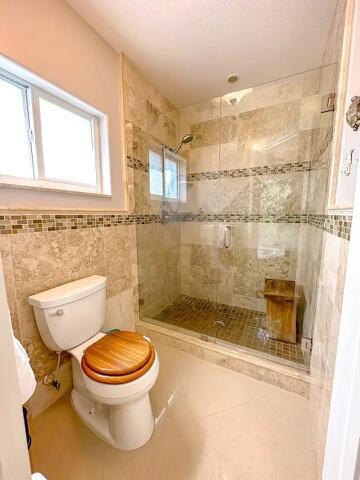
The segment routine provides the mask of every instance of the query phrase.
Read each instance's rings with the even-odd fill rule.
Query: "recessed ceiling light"
[[[239,77],[237,74],[231,74],[227,77],[227,81],[230,83],[234,83],[238,81]]]

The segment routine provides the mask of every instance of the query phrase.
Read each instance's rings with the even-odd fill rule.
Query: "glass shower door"
[[[140,252],[139,268],[144,275],[143,289],[146,294],[146,304],[151,304],[151,318],[170,327],[205,340],[218,342],[233,348],[244,348],[256,353],[270,355],[279,359],[304,364],[300,344],[285,342],[271,337],[266,320],[265,278],[299,283],[307,281],[304,264],[301,259],[306,233],[301,223],[306,207],[310,165],[318,137],[319,109],[321,97],[319,91],[319,71],[313,71],[240,91],[172,112],[176,122],[176,146],[186,134],[191,133],[192,141],[183,145],[176,156],[170,150],[164,149],[162,186],[158,186],[165,197],[151,203],[154,213],[160,213],[160,221],[150,226],[139,226]],[[141,250],[141,244],[147,244],[147,248]]]
[[[308,173],[320,115],[319,71],[315,70],[266,84],[227,94],[221,98],[220,112],[219,155],[219,171],[212,173],[212,178],[218,179],[218,247],[215,253],[218,266],[218,285],[216,293],[217,313],[216,341],[223,341],[233,346],[248,349],[262,355],[271,356],[277,360],[304,363],[303,356],[299,342],[300,327],[293,318],[292,327],[297,341],[292,343],[271,331],[266,314],[267,302],[264,295],[265,279],[271,279],[293,286],[299,279],[298,265],[302,239],[301,220],[306,204]],[[283,317],[278,319],[280,323],[286,321]]]
[[[220,281],[217,258],[218,228],[216,221],[219,205],[219,189],[217,176],[213,177],[219,170],[220,103],[220,98],[215,98],[203,103],[182,109],[180,113],[182,133],[190,131],[194,138],[185,152],[187,166],[186,203],[183,204],[183,214],[181,218],[181,259],[180,263],[181,275],[181,287],[183,302],[183,312],[186,312],[188,328],[202,339],[210,341],[216,337],[216,321],[217,293]]]

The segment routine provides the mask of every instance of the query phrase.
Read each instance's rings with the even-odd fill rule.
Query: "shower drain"
[[[215,320],[213,323],[214,326],[225,326],[225,322],[220,320]]]

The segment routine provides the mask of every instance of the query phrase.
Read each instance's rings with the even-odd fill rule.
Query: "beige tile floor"
[[[316,480],[314,451],[312,440],[307,400],[301,397],[163,345],[155,344],[160,360],[160,373],[151,395],[157,425],[153,437],[142,449],[128,453],[119,451],[107,445],[81,423],[71,408],[67,395],[32,421],[30,426],[33,440],[31,455],[33,470],[42,472],[50,480],[241,480]]]

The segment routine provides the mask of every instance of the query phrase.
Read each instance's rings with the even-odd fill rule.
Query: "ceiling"
[[[177,106],[188,105],[226,93],[305,71],[319,66],[337,0],[98,0],[66,0],[117,52],[124,52],[143,75]],[[225,80],[230,73],[237,73],[241,79],[232,85]]]

